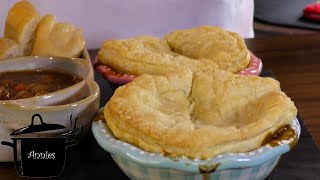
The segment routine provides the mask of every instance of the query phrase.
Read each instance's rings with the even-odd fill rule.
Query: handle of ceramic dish
[[[45,124],[42,119],[41,115],[39,114],[34,114],[32,117],[31,126],[33,126],[34,125],[34,121],[35,117],[38,117],[41,122],[41,124]]]

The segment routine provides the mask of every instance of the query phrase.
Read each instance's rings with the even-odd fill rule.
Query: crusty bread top
[[[27,1],[20,1],[13,6],[8,13],[6,20],[4,33],[4,37],[7,38],[14,40],[19,43],[19,44],[24,45],[28,44],[29,42],[33,37],[32,37],[36,28],[38,20],[39,20],[39,16],[35,8]]]
[[[5,38],[0,38],[0,59],[9,58],[9,57],[22,56],[23,54],[23,52],[18,43],[11,39]]]
[[[56,23],[54,15],[45,15],[40,21],[37,28],[36,33],[36,37],[34,47],[32,51],[31,55],[44,56],[67,57],[79,57],[84,49],[85,45],[84,36],[83,38],[82,30],[75,28],[72,24],[66,23]]]

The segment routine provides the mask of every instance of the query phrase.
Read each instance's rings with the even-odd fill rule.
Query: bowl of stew
[[[90,61],[83,59],[31,57],[23,57],[21,58],[16,58],[0,61],[0,141],[10,141],[10,134],[15,130],[30,125],[30,119],[35,114],[39,114],[47,124],[59,124],[65,127],[62,132],[56,132],[61,134],[69,131],[74,128],[75,124],[80,133],[73,138],[79,139],[86,136],[91,127],[92,118],[96,113],[100,105],[100,92],[99,87],[93,78],[93,69]],[[6,162],[13,161],[12,149],[8,147],[0,145],[0,162]],[[39,132],[41,136],[47,134]],[[71,114],[73,118],[70,118]]]
[[[93,79],[92,67],[89,61],[81,59],[57,58],[24,57],[21,58],[9,59],[8,60],[0,61],[0,103],[4,101],[10,101],[13,103],[28,105],[60,105],[74,102],[84,98],[87,93],[87,89],[85,86],[87,79]]]

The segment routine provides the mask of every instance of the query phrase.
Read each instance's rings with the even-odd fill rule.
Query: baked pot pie
[[[231,32],[227,31],[222,28],[211,26],[203,26],[199,27],[185,30],[180,30],[172,32],[166,35],[165,38],[173,51],[182,55],[195,59],[210,59],[218,65],[221,70],[225,70],[234,73],[236,73],[246,68],[249,64],[250,58],[250,54],[249,54],[243,38],[235,32]]]
[[[206,159],[222,153],[233,152],[246,152],[260,147],[267,136],[283,126],[290,125],[297,114],[297,110],[292,101],[280,90],[279,82],[270,78],[263,78],[256,76],[242,76],[219,70],[210,73],[194,74],[190,70],[186,70],[164,76],[150,75],[143,75],[138,77],[132,82],[118,88],[104,109],[104,114],[108,127],[116,138],[129,143],[144,150],[174,156],[186,156],[190,158],[197,158]]]
[[[172,52],[166,41],[164,40],[149,36],[140,36],[132,38],[123,40],[109,40],[104,43],[98,54],[98,60],[103,64],[108,66],[114,70],[119,73],[134,75],[151,74],[158,75],[162,75],[167,73],[174,72],[181,69],[190,69],[193,73],[202,72],[209,72],[214,70],[218,68],[217,64],[208,59],[204,59],[200,61],[188,58],[180,55],[176,53]]]

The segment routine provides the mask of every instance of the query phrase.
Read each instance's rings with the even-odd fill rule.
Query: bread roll
[[[8,58],[12,57],[23,56],[23,50],[20,45],[13,40],[5,38],[0,38],[0,59]]]
[[[31,54],[33,55],[42,56],[66,57],[79,57],[81,54],[85,46],[85,42],[82,34],[82,30],[75,28],[72,24],[66,23],[56,23],[54,15],[45,15],[40,21],[37,28],[36,33],[36,37],[34,47]]]
[[[38,23],[40,17],[34,7],[27,1],[20,1],[13,6],[8,13],[6,20],[4,33],[4,37],[15,41],[20,45],[23,51],[23,55],[30,55],[33,46],[34,40],[34,33]]]

